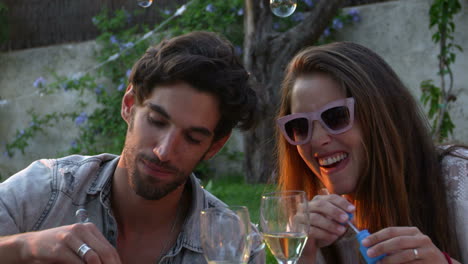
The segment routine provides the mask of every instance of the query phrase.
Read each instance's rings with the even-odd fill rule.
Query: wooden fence
[[[21,49],[72,42],[79,42],[94,39],[99,33],[91,19],[98,14],[106,7],[110,12],[123,8],[132,13],[136,9],[140,9],[142,13],[132,18],[132,23],[144,23],[153,25],[161,20],[160,13],[161,8],[167,8],[171,7],[176,8],[187,0],[156,0],[151,7],[144,9],[138,6],[136,0],[2,0],[8,8],[8,25],[9,37],[0,47],[2,51]]]

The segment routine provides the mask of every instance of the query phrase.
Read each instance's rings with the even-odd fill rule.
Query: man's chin
[[[177,182],[163,183],[155,179],[149,175],[145,175],[145,180],[139,180],[135,179],[132,182],[132,188],[136,194],[146,200],[159,200],[163,198],[169,194],[174,191],[185,182]]]

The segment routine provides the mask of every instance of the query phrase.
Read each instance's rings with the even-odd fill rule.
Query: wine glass
[[[249,213],[247,207],[243,206],[232,206],[228,207],[215,207],[202,210],[200,216],[201,232],[200,236],[205,258],[209,264],[243,264],[247,263],[250,255],[250,248],[251,244],[250,239],[251,230]]]
[[[295,264],[301,255],[308,237],[309,221],[307,210],[307,201],[305,192],[301,191],[283,191],[269,193],[262,195],[260,211],[260,227],[265,242],[276,259],[279,264]]]

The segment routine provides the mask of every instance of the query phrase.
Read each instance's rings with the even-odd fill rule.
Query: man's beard
[[[129,184],[136,194],[147,200],[158,200],[164,197],[186,182],[189,173],[185,173],[181,171],[174,166],[162,162],[155,156],[150,157],[142,153],[135,154],[134,149],[131,150],[127,148],[126,151],[126,164],[129,178],[128,179]],[[144,174],[138,170],[137,163],[143,160],[152,163],[165,169],[174,173],[173,174],[171,181],[167,183],[163,183],[149,175]]]

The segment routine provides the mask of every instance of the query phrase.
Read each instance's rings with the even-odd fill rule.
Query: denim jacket
[[[0,184],[0,236],[47,229],[76,223],[75,212],[82,208],[87,210],[90,221],[94,223],[111,244],[116,246],[117,238],[117,223],[113,216],[110,201],[112,177],[120,157],[112,154],[102,154],[95,156],[83,156],[75,155],[57,159],[45,159],[37,161]],[[192,192],[192,199],[189,213],[174,245],[158,263],[206,263],[202,250],[200,239],[199,220],[200,211],[205,208],[225,205],[221,201],[205,190],[200,185],[197,178],[192,174],[187,184],[191,184]],[[249,263],[265,263],[265,255],[260,245],[254,245]]]

